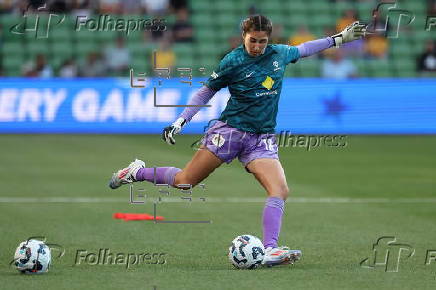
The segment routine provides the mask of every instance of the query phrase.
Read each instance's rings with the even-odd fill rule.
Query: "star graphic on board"
[[[324,103],[324,107],[325,109],[324,114],[325,116],[334,118],[338,122],[342,121],[341,120],[342,113],[348,109],[348,108],[344,102],[342,101],[341,96],[339,92],[337,92],[332,99],[323,99],[322,102]]]

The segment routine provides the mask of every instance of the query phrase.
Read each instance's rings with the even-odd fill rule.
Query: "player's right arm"
[[[190,101],[188,105],[194,105],[194,107],[186,107],[177,120],[169,126],[164,128],[162,134],[162,138],[167,144],[171,145],[175,145],[175,135],[179,133],[182,129],[195,115],[201,108],[201,106],[206,105],[215,94],[218,91],[222,88],[227,86],[231,78],[231,70],[229,66],[229,59],[227,56],[222,59],[220,64],[217,70],[212,73],[210,77],[206,82],[204,86],[199,89],[195,94]]]
[[[179,133],[182,129],[192,118],[200,109],[200,108],[208,103],[211,98],[215,95],[216,91],[211,89],[207,86],[203,86],[198,90],[190,101],[188,105],[193,105],[196,107],[186,107],[177,120],[169,126],[164,128],[162,134],[162,139],[170,145],[175,145],[175,135]]]

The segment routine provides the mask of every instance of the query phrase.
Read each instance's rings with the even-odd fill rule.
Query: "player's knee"
[[[193,178],[185,174],[181,174],[177,176],[176,177],[175,183],[176,187],[183,189],[188,189],[192,188],[198,184],[198,181],[197,181]]]
[[[285,200],[288,198],[289,194],[289,189],[287,185],[283,185],[274,188],[268,191],[268,195],[271,197],[277,197],[282,199]]]
[[[280,197],[284,200],[286,200],[289,196],[290,191],[287,185],[285,184],[280,187],[279,192]]]

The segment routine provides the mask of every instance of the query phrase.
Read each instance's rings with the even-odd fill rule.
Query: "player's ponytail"
[[[266,32],[268,36],[270,36],[272,32],[272,22],[266,17],[262,15],[258,14],[254,15],[252,15],[248,17],[241,22],[241,30],[243,34],[244,35],[249,32],[254,31],[262,31]]]

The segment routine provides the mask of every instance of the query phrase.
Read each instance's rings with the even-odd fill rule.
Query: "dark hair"
[[[241,29],[243,33],[244,34],[245,34],[252,31],[264,31],[266,32],[268,36],[270,36],[272,32],[272,22],[266,17],[262,15],[258,14],[254,15],[252,15],[243,20],[241,24]]]

